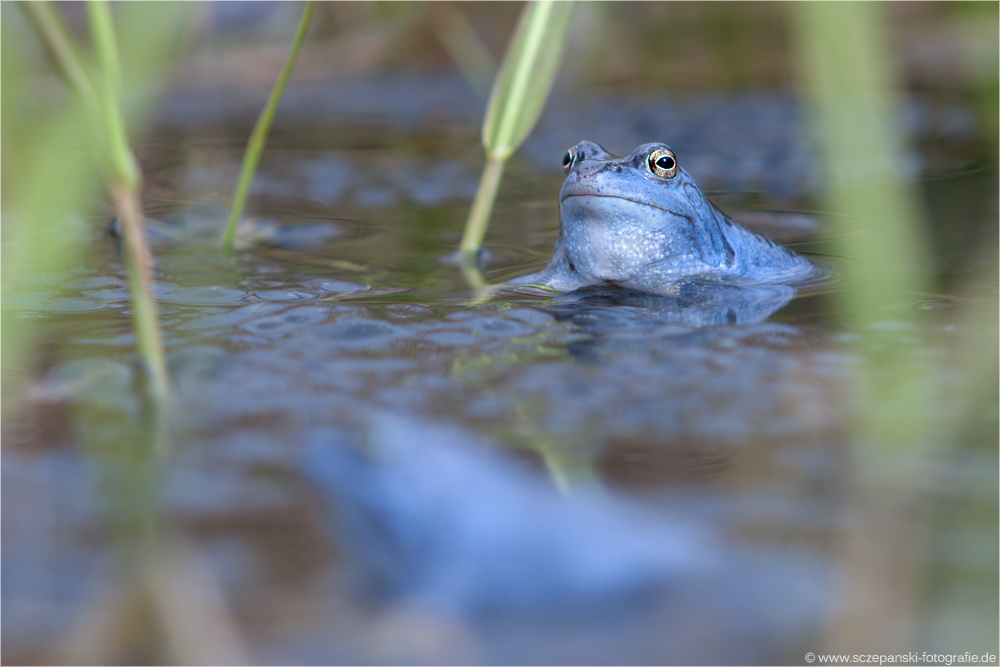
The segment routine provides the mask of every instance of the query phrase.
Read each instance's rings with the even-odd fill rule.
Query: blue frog
[[[615,286],[652,294],[672,294],[680,283],[703,282],[742,285],[797,285],[816,279],[822,272],[820,267],[801,255],[762,236],[720,211],[706,198],[670,147],[660,142],[641,145],[625,158],[613,155],[594,142],[584,141],[569,149],[562,160],[567,177],[560,191],[560,230],[551,260],[542,271],[515,279],[510,284],[533,283],[561,291],[571,291],[584,286],[609,283]]]

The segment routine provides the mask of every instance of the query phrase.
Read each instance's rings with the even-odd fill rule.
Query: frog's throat
[[[635,204],[662,211],[681,218],[690,219],[690,215],[658,206],[647,201],[642,201],[628,197],[617,195],[612,195],[592,193],[571,193],[564,196],[560,199],[560,206],[568,199],[574,197],[597,197],[622,200]]]

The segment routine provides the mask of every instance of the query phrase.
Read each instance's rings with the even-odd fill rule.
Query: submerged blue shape
[[[605,328],[615,329],[632,324],[648,328],[667,323],[696,329],[730,324],[745,325],[763,322],[775,312],[789,303],[796,293],[796,288],[785,285],[746,285],[707,282],[680,281],[662,294],[650,294],[603,284],[584,287],[555,299],[546,309],[558,320],[575,322],[590,330]]]
[[[254,334],[270,337],[281,336],[305,326],[313,325],[326,319],[329,315],[329,311],[323,307],[315,306],[293,306],[279,313],[266,315],[240,323],[240,328]]]
[[[338,538],[355,553],[355,561],[366,570],[368,581],[384,594],[419,599],[464,612],[541,610],[631,600],[685,578],[708,572],[715,566],[715,537],[706,526],[689,520],[669,519],[612,494],[581,491],[569,499],[562,497],[551,482],[536,471],[503,456],[473,436],[456,428],[437,426],[415,419],[382,415],[372,423],[368,452],[361,452],[341,437],[325,432],[313,433],[303,470],[330,499],[336,511]]]

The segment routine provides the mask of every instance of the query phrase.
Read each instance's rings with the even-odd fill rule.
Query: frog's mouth
[[[649,201],[626,196],[584,192],[578,193],[569,193],[563,196],[560,201],[560,206],[564,205],[569,199],[585,199],[592,198],[616,200],[654,209],[679,218],[690,220],[690,216],[686,214],[659,206]],[[587,207],[586,202],[578,202],[582,207]],[[605,208],[605,206],[595,206],[592,208]]]

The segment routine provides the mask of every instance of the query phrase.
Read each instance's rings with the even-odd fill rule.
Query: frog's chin
[[[560,211],[567,258],[571,267],[590,282],[607,280],[614,281],[628,280],[648,270],[650,265],[663,261],[669,245],[666,241],[676,216],[655,207],[629,199],[596,195],[573,195],[563,199]]]

